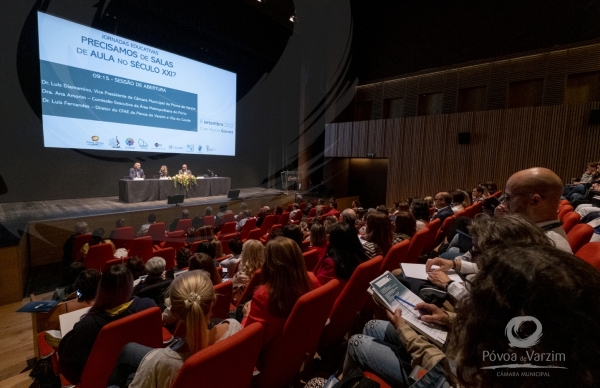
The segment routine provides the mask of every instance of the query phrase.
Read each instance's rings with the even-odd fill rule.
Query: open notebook
[[[433,343],[439,347],[442,347],[446,341],[448,332],[445,328],[436,324],[428,323],[421,321],[419,317],[420,313],[407,305],[397,300],[396,296],[403,299],[413,305],[415,305],[424,301],[404,286],[388,271],[387,271],[374,280],[370,282],[371,285],[370,290],[376,302],[377,302],[390,311],[394,311],[398,309],[402,309],[402,316],[410,326],[418,332],[426,337]]]
[[[405,277],[413,278],[423,280],[427,280],[428,276],[426,270],[426,264],[421,264],[401,263],[400,265],[402,270]],[[453,270],[447,270],[449,271],[444,271],[446,275],[448,275],[450,279],[456,282],[463,283],[463,279]],[[433,271],[434,270],[440,267],[437,266],[432,266]]]

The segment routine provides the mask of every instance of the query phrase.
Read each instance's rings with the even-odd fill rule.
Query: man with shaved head
[[[553,240],[557,248],[572,253],[570,246],[566,238],[566,234],[562,228],[562,224],[557,217],[557,211],[560,198],[563,188],[562,180],[552,171],[546,168],[536,167],[516,172],[507,181],[502,204],[495,209],[495,215],[500,216],[506,213],[515,213],[525,215],[543,229],[548,237]]]

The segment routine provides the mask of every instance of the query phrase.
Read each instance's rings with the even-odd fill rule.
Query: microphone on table
[[[215,175],[213,171],[209,169],[207,169],[208,173],[209,171],[214,178],[214,174]]]

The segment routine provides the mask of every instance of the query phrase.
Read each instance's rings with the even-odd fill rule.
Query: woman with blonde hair
[[[116,368],[111,377],[109,384],[127,386],[129,373],[135,372],[135,376],[128,387],[169,387],[175,379],[181,367],[186,360],[195,353],[240,331],[242,327],[235,319],[227,319],[209,329],[210,319],[210,311],[216,300],[216,295],[209,275],[203,270],[185,272],[174,279],[168,291],[173,315],[185,324],[186,330],[185,338],[180,338],[167,348],[154,349],[133,343],[127,344],[123,349]]]
[[[232,299],[237,303],[238,299],[242,296],[250,280],[256,271],[262,267],[265,259],[265,247],[259,240],[248,240],[243,244],[241,258],[239,263],[237,273],[236,271],[232,278],[233,284],[233,290]]]
[[[159,171],[159,175],[162,179],[163,178],[169,177],[168,169],[166,165],[162,165]]]

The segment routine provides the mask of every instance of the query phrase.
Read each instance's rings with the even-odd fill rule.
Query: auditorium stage
[[[13,236],[17,238],[26,230],[28,222],[44,222],[56,220],[79,219],[88,217],[113,215],[131,212],[145,212],[175,208],[175,205],[168,205],[166,200],[132,203],[120,202],[118,196],[39,201],[0,203],[0,224]],[[191,198],[186,198],[184,203],[176,208],[188,207],[205,206],[211,205],[215,211],[214,213],[218,212],[218,205],[222,203],[233,204],[246,200],[261,199],[266,200],[277,197],[286,197],[282,190],[267,189],[258,187],[240,189],[239,199],[233,200],[228,199],[226,195]]]

